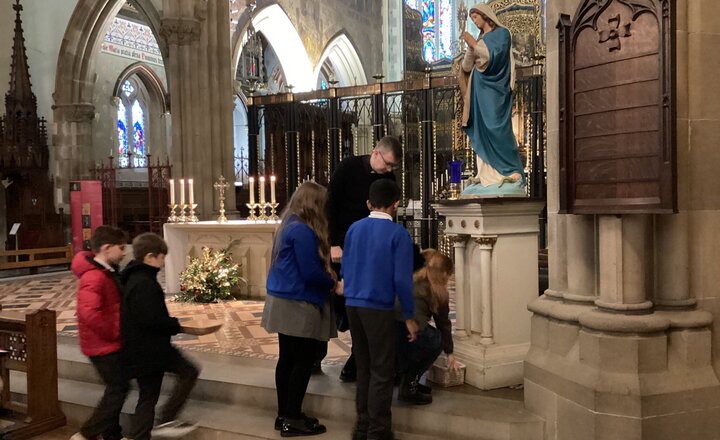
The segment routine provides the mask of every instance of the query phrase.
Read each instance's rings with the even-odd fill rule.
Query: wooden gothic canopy
[[[582,214],[666,213],[676,211],[676,136],[674,54],[675,9],[673,0],[583,0],[572,20],[563,14],[558,25],[560,42],[560,212]]]
[[[18,0],[13,6],[16,13],[10,80],[10,86],[5,98],[6,114],[0,118],[0,172],[6,174],[34,170],[48,170],[48,152],[46,122],[44,118],[38,118],[36,98],[32,91],[25,47],[20,13],[23,9]]]

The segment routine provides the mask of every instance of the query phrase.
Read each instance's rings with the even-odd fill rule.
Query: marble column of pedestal
[[[456,325],[456,334],[460,336],[469,336],[470,332],[468,327],[470,310],[468,296],[468,291],[466,288],[466,280],[469,275],[465,273],[465,254],[468,235],[453,235],[449,237],[453,243],[455,262],[455,293]]]
[[[479,254],[476,261],[479,261],[477,273],[479,277],[479,295],[474,295],[471,299],[472,317],[471,328],[473,333],[480,335],[480,343],[484,345],[489,345],[494,343],[493,332],[493,307],[492,303],[493,299],[492,280],[492,254],[493,248],[497,240],[498,236],[480,236],[478,237],[473,237],[476,244],[475,252]]]
[[[600,278],[599,282],[600,294],[595,304],[603,310],[612,311],[637,311],[650,310],[653,305],[650,299],[652,291],[652,218],[648,215],[638,215],[611,216],[603,215],[599,217],[599,260]]]

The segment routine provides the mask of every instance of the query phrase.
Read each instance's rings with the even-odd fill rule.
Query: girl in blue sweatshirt
[[[279,334],[279,358],[276,368],[276,384],[278,400],[278,416],[275,421],[275,429],[280,430],[283,437],[320,434],[327,430],[316,418],[305,416],[301,409],[314,361],[317,343],[337,336],[332,310],[328,300],[337,283],[330,265],[330,249],[328,237],[328,225],[325,213],[326,189],[313,182],[305,182],[295,192],[282,214],[282,221],[274,240],[271,265],[266,284],[267,294],[261,324],[268,332]]]

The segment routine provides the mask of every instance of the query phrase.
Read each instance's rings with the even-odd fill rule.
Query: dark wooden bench
[[[0,251],[0,270],[21,269],[28,268],[36,270],[39,267],[70,264],[73,256],[73,249],[71,243],[65,246],[45,248],[15,250],[7,251]]]
[[[0,418],[9,424],[0,429],[0,438],[8,440],[20,440],[30,438],[65,425],[66,419],[60,408],[58,397],[57,343],[56,330],[56,311],[43,309],[26,314],[15,312],[0,312],[0,377],[2,381],[2,390],[0,394]],[[10,371],[17,371],[26,373],[27,393],[23,401],[14,401],[10,392]]]

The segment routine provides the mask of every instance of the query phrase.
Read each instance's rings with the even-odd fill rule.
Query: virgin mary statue
[[[512,127],[512,88],[514,84],[514,61],[511,51],[511,32],[501,24],[493,10],[487,4],[481,3],[470,9],[470,18],[480,30],[480,37],[476,40],[471,34],[464,32],[463,37],[469,47],[461,61],[460,78],[461,90],[464,94],[463,127],[471,141],[473,149],[477,156],[478,174],[471,180],[473,184],[467,187],[463,192],[463,196],[480,195],[516,195],[521,196],[526,194],[523,162],[518,153],[516,140]]]

